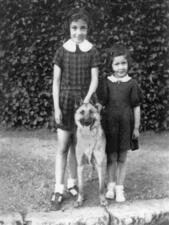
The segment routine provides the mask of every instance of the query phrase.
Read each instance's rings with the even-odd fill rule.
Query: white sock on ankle
[[[76,183],[76,179],[69,178],[67,182],[67,187],[68,189],[74,187],[75,186],[77,182]]]
[[[115,187],[115,182],[110,182],[109,184],[108,182],[107,188],[108,190],[112,190],[113,191]]]
[[[63,194],[64,192],[64,185],[62,184],[55,184],[55,193],[58,193]]]
[[[115,189],[116,197],[116,202],[123,202],[127,199],[125,199],[124,190],[124,186],[122,185],[116,185]]]

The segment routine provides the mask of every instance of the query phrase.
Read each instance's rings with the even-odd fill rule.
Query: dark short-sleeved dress
[[[56,51],[53,62],[61,68],[61,75],[60,92],[59,101],[63,119],[62,120],[62,124],[57,124],[57,127],[66,130],[72,130],[74,126],[74,120],[75,104],[80,98],[84,99],[88,91],[90,85],[91,79],[91,68],[98,67],[100,62],[99,58],[99,54],[97,50],[94,45],[88,52],[82,52],[77,46],[76,52],[71,52],[66,49],[62,46]]]
[[[131,141],[134,125],[134,117],[133,108],[140,104],[140,91],[138,86],[136,80],[132,79],[126,82],[113,82],[106,78],[102,83],[99,89],[100,89],[99,97],[105,106],[105,113],[103,118],[104,120],[104,128],[106,133],[107,141],[107,146],[106,150],[109,155],[113,152],[120,152],[125,151],[131,149]]]

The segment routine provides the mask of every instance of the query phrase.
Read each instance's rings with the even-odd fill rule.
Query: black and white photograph
[[[163,0],[0,0],[0,225],[132,225],[169,225],[169,0]]]

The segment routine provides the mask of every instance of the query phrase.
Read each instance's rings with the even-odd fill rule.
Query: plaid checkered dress
[[[60,106],[62,113],[63,118],[62,120],[62,124],[57,124],[57,127],[66,130],[72,130],[74,126],[74,119],[75,105],[76,101],[78,102],[80,98],[84,99],[88,91],[90,85],[91,79],[91,68],[98,67],[99,63],[100,63],[99,56],[97,49],[93,46],[89,51],[83,52],[77,47],[75,52],[71,52],[67,50],[62,46],[56,51],[54,58],[54,64],[58,65],[61,69],[61,78],[60,93],[59,100]]]

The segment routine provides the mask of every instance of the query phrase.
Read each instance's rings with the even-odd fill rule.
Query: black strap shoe
[[[52,193],[51,198],[51,211],[57,211],[61,209],[61,204],[63,200],[63,195],[59,193]]]

